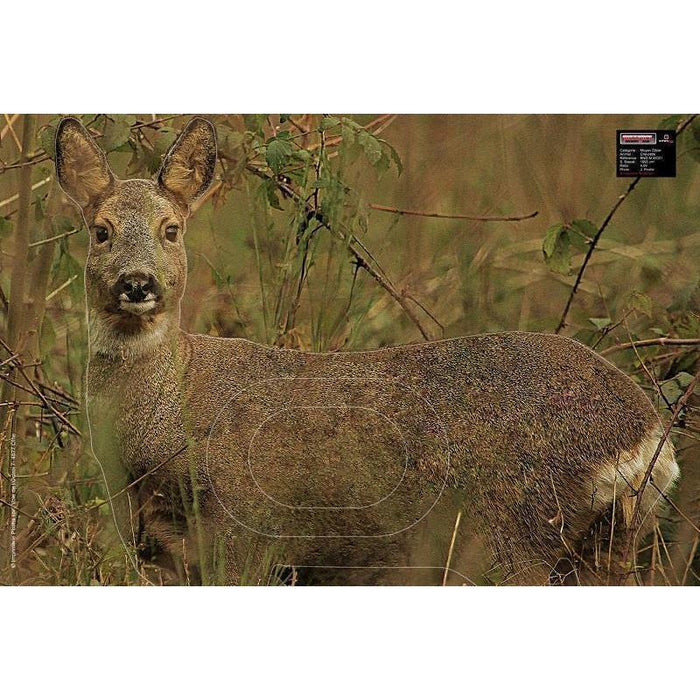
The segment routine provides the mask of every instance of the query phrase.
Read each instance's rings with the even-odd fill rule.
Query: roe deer
[[[239,582],[258,577],[269,563],[290,565],[312,582],[356,582],[353,572],[366,567],[372,581],[409,580],[382,574],[410,563],[410,538],[443,507],[471,515],[505,573],[520,581],[548,583],[557,571],[599,573],[603,556],[591,556],[591,532],[603,522],[618,538],[652,520],[657,502],[679,474],[672,447],[667,441],[657,458],[649,488],[638,490],[662,435],[661,420],[642,390],[617,368],[580,343],[555,335],[519,332],[479,335],[364,352],[315,353],[267,347],[245,340],[187,334],[179,328],[180,306],[186,283],[185,225],[192,205],[212,184],[217,157],[214,127],[201,117],[192,119],[167,154],[155,179],[118,180],[109,168],[105,155],[78,120],[65,118],[56,135],[56,171],[63,190],[80,207],[91,238],[85,273],[90,341],[86,401],[95,455],[103,466],[115,512],[123,511],[120,530],[142,548],[155,547],[184,577],[197,575],[202,582]],[[617,562],[621,551],[609,546]]]

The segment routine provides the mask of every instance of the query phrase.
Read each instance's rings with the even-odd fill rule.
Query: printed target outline
[[[404,435],[399,426],[382,412],[365,406],[352,404],[318,404],[314,405],[303,405],[282,408],[268,415],[256,428],[249,442],[247,454],[247,464],[249,473],[256,486],[269,500],[278,505],[296,510],[361,510],[375,506],[391,497],[397,490],[405,478],[408,469],[409,457],[408,444]],[[404,468],[398,481],[390,492],[373,503],[357,506],[308,506],[287,504],[272,497],[260,484],[254,474],[251,463],[251,447],[262,426],[279,414],[298,409],[307,409],[309,408],[319,409],[338,408],[353,408],[367,411],[378,415],[390,424],[398,434],[403,444],[404,452]]]
[[[426,517],[436,506],[445,490],[450,472],[450,448],[449,433],[440,415],[430,401],[412,387],[393,378],[381,377],[332,376],[312,377],[277,376],[264,379],[252,383],[234,392],[222,406],[209,429],[205,449],[204,469],[213,494],[223,511],[238,525],[255,534],[276,539],[372,539],[395,536],[414,527]],[[445,441],[445,456],[444,477],[435,498],[422,515],[410,524],[390,532],[374,534],[355,533],[343,534],[280,534],[261,531],[242,521],[231,512],[221,498],[213,481],[209,467],[209,454],[212,432],[226,409],[237,398],[254,387],[279,381],[327,381],[335,383],[342,381],[374,381],[396,386],[408,391],[421,401],[432,413]]]

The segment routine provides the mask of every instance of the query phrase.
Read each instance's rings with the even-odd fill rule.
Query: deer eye
[[[168,225],[165,230],[165,234],[168,241],[174,242],[177,240],[179,229],[178,225]]]
[[[109,233],[106,227],[100,226],[95,226],[94,229],[95,238],[98,243],[103,243],[107,241],[109,237]]]

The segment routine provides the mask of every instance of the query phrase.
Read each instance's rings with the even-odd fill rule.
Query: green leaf
[[[153,145],[152,149],[148,147],[143,148],[143,164],[152,175],[160,169],[162,163],[163,157],[167,152],[170,147],[175,141],[178,133],[173,129],[165,127],[158,132],[154,139],[152,139]]]
[[[688,387],[694,379],[693,375],[686,372],[680,372],[672,378],[661,383],[660,388],[665,399],[671,404],[676,403],[685,393]]]
[[[53,276],[54,288],[70,279],[74,279],[68,286],[66,292],[74,305],[79,306],[83,301],[83,281],[82,266],[70,253],[67,246],[67,238],[61,239],[60,255],[55,266],[55,273]]]
[[[629,300],[629,306],[634,309],[642,313],[652,319],[652,301],[649,296],[638,291],[634,290],[630,295]]]
[[[217,133],[217,139],[218,147],[224,152],[231,152],[242,146],[244,140],[244,136],[241,132],[233,130],[224,125],[217,125],[216,129]]]
[[[264,137],[263,124],[265,123],[266,115],[262,114],[247,114],[243,116],[244,124],[246,129],[251,132],[262,138]]]
[[[579,219],[573,221],[570,226],[570,229],[588,239],[594,238],[598,230],[595,224],[588,220]]]
[[[401,176],[403,169],[403,165],[400,157],[397,151],[392,145],[387,142],[382,140],[382,143],[389,152],[389,154],[397,169],[398,176]]]
[[[548,228],[544,239],[542,249],[544,254],[545,262],[551,271],[561,274],[568,274],[570,271],[571,253],[570,248],[570,234],[568,228],[562,224],[555,224]]]
[[[61,215],[53,217],[51,224],[52,224],[52,231],[55,236],[73,230],[76,226],[74,220],[69,217]]]
[[[341,128],[341,135],[344,145],[351,146],[355,143],[356,133],[351,127],[346,125],[344,122]]]
[[[294,159],[304,162],[308,162],[312,157],[311,153],[305,149],[300,149],[295,151],[294,151],[293,155]]]
[[[666,117],[659,122],[657,129],[662,130],[675,130],[681,122],[683,115],[671,115]]]
[[[611,324],[611,319],[608,317],[595,317],[587,319],[599,330],[602,330]]]
[[[279,194],[274,181],[265,179],[261,185],[261,192],[271,207],[278,210],[283,210],[279,200]]]
[[[330,116],[322,118],[319,124],[319,130],[327,130],[333,128],[339,124],[340,124],[340,120],[338,118]]]
[[[554,252],[559,236],[564,227],[562,224],[554,224],[548,228],[544,239],[542,248],[546,259],[551,256]]]
[[[45,217],[45,204],[44,199],[41,194],[37,193],[34,199],[34,220],[37,222],[41,222]]]
[[[268,164],[275,174],[280,174],[289,157],[293,154],[293,149],[292,145],[286,138],[273,138],[267,142],[265,150],[265,157]]]
[[[378,139],[365,130],[360,130],[357,134],[357,140],[359,144],[363,149],[365,154],[371,165],[376,165],[382,156],[382,152],[381,145]]]
[[[40,142],[43,149],[51,159],[55,159],[55,140],[57,128],[55,125],[49,124],[40,130]]]
[[[378,175],[380,178],[389,170],[390,166],[390,162],[389,157],[383,151],[379,159],[375,165]]]
[[[117,150],[127,142],[131,134],[131,122],[123,116],[112,119],[106,119],[102,140],[102,145],[105,151],[109,152]]]

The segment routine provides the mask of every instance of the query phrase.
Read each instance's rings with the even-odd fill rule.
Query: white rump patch
[[[620,453],[617,460],[602,464],[597,470],[591,496],[592,509],[600,514],[616,500],[621,508],[625,524],[630,525],[637,498],[636,494],[652,461],[663,435],[662,429],[658,429],[642,440],[633,450]],[[652,483],[648,483],[641,495],[642,501],[639,513],[642,523],[662,497],[661,493],[666,494],[680,474],[670,439],[667,438],[655,463],[651,476]]]

